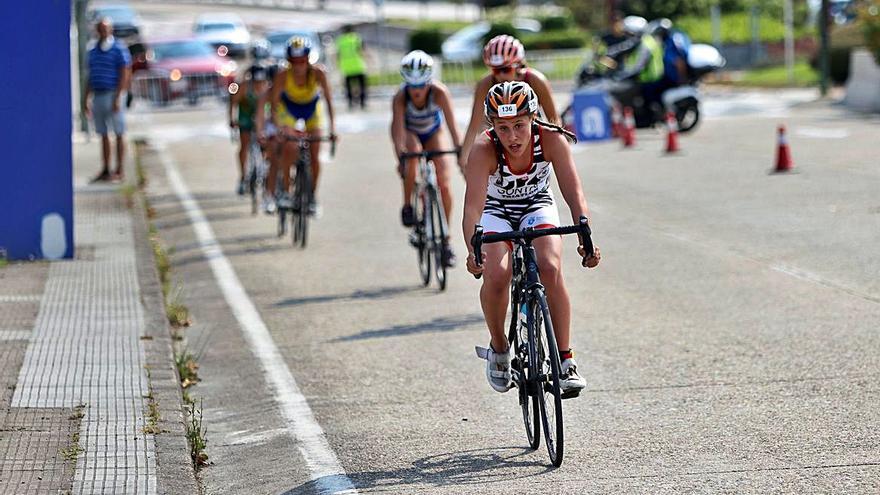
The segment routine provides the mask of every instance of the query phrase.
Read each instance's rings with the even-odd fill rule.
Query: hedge
[[[586,32],[576,29],[566,29],[568,30],[553,31],[542,33],[531,34],[522,38],[521,40],[526,50],[569,49],[581,48],[587,45],[589,38]]]
[[[442,53],[442,44],[447,35],[435,27],[426,29],[419,29],[415,30],[410,33],[409,42],[410,50],[422,50],[433,55]]]

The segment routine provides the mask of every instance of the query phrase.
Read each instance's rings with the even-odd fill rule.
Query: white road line
[[[157,150],[171,186],[181,203],[192,225],[201,248],[210,265],[227,303],[231,308],[243,331],[253,353],[261,363],[267,381],[275,392],[274,397],[289,426],[289,432],[292,436],[309,468],[310,475],[320,494],[354,494],[358,493],[338,461],[289,369],[264,322],[239,280],[231,264],[224,254],[214,235],[213,230],[180,174],[174,161],[167,151],[157,142]]]

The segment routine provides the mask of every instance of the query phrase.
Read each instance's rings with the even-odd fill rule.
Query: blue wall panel
[[[0,71],[0,151],[0,247],[10,259],[73,257],[73,201],[71,131],[72,127],[71,94],[70,22],[71,1],[32,0],[19,2],[5,9],[0,21]]]

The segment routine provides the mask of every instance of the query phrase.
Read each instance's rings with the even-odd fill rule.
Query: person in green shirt
[[[367,89],[366,76],[366,66],[363,54],[363,43],[360,37],[354,30],[352,25],[344,25],[342,34],[336,39],[337,59],[339,68],[345,80],[346,91],[349,109],[354,108],[354,96],[353,85],[358,84],[359,103],[362,109],[366,108]]]

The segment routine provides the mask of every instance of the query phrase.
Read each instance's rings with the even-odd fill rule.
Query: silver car
[[[217,49],[217,53],[222,56],[239,57],[245,57],[251,41],[250,34],[245,24],[240,17],[234,14],[203,14],[196,19],[193,30],[196,37],[209,43]]]

